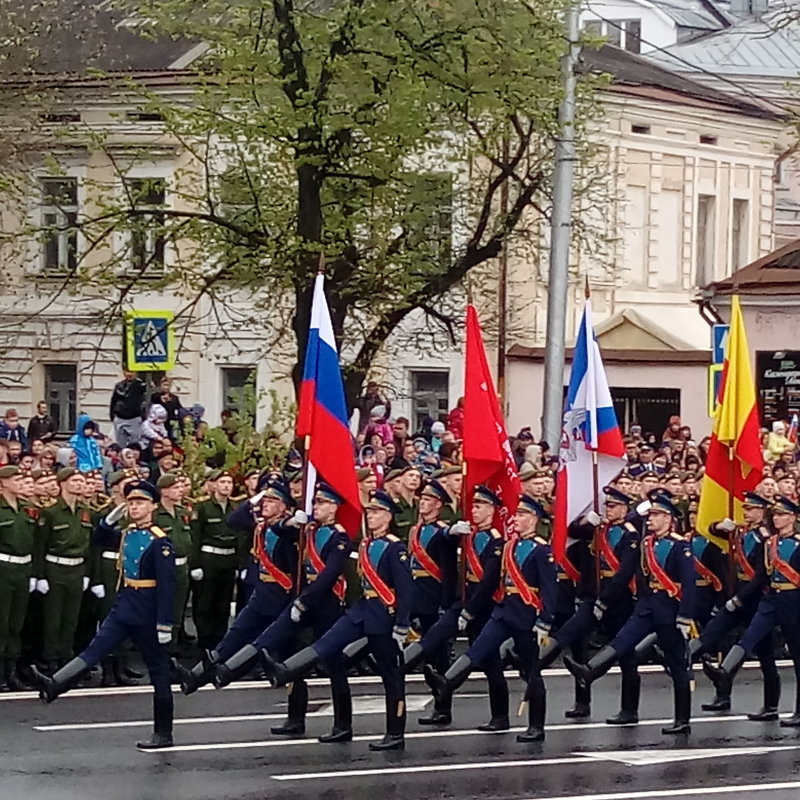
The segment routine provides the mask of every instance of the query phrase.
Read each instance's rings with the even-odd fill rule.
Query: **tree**
[[[565,49],[562,0],[234,0],[118,0],[117,11],[134,19],[140,35],[189,39],[201,43],[178,102],[173,94],[131,83],[144,112],[162,125],[163,137],[179,141],[192,157],[175,179],[176,203],[168,209],[158,206],[165,189],[158,181],[129,180],[122,199],[98,186],[94,212],[78,223],[92,248],[101,248],[120,228],[128,231],[126,258],[138,274],[151,275],[170,244],[181,255],[156,277],[152,287],[190,286],[187,318],[202,295],[220,302],[236,290],[253,291],[279,334],[292,330],[300,365],[305,347],[314,274],[323,262],[334,328],[344,353],[346,393],[353,399],[384,342],[412,312],[420,312],[454,337],[457,303],[452,293],[471,271],[491,263],[503,247],[529,235],[528,226],[546,214],[548,182],[560,95],[560,60]],[[104,284],[119,286],[119,273],[110,257],[88,276],[77,264],[71,277],[102,293]],[[584,119],[590,115],[590,80],[582,79]],[[103,149],[108,143],[96,133],[92,146]],[[133,159],[118,167],[123,177]],[[142,158],[153,142],[142,141]]]

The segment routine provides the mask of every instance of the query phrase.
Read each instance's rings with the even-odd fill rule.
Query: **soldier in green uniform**
[[[189,568],[188,563],[192,545],[192,530],[191,511],[180,504],[184,495],[183,479],[175,473],[167,473],[158,479],[157,486],[161,493],[161,500],[156,510],[154,524],[164,531],[172,542],[175,555],[176,576],[175,603],[173,619],[173,635],[171,645],[171,653],[177,656],[180,633],[182,628],[189,592]]]
[[[195,624],[198,632],[198,645],[205,650],[213,650],[227,631],[237,572],[240,563],[245,563],[248,543],[244,535],[228,526],[226,519],[236,506],[231,500],[234,484],[232,473],[225,470],[212,473],[213,486],[212,497],[197,504],[194,510],[192,528],[192,549],[190,557],[190,577],[196,584]]]
[[[35,580],[32,576],[34,545],[39,513],[39,509],[21,499],[20,494],[21,470],[16,466],[0,467],[0,690],[7,688],[17,691],[28,689],[18,675],[18,661],[21,655],[21,636],[28,605],[29,594],[35,587]]]
[[[46,469],[33,470],[32,475],[34,479],[34,504],[41,509],[50,507],[55,503],[59,494],[58,485],[55,474],[52,470]]]
[[[439,481],[446,490],[452,499],[451,502],[444,505],[439,515],[439,519],[449,525],[462,519],[461,518],[460,500],[463,483],[463,471],[461,466],[454,465],[445,467],[433,473],[432,477]]]
[[[89,586],[87,558],[92,527],[91,512],[81,501],[84,491],[85,477],[77,470],[68,466],[57,473],[61,496],[52,507],[42,510],[38,523],[36,564],[39,568],[36,590],[44,595],[43,656],[51,670],[68,661],[73,655],[74,640],[83,593]]]

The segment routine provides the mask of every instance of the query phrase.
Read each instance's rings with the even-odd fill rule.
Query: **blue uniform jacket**
[[[557,590],[558,594],[556,611],[559,615],[570,617],[574,613],[576,598],[593,597],[592,584],[583,579],[593,561],[590,550],[590,544],[594,531],[593,526],[575,521],[568,526],[568,542],[565,553],[567,560],[576,568],[578,575],[578,582],[574,582],[561,564],[556,563],[557,575]]]
[[[463,608],[474,618],[493,604],[492,596],[497,590],[500,584],[504,542],[501,533],[495,529],[474,532],[471,536],[474,547],[483,570],[483,577],[479,579],[467,563],[467,574],[466,601]]]
[[[727,579],[728,565],[727,557],[718,546],[707,538],[699,534],[694,534],[691,540],[691,544],[694,557],[714,574],[721,583],[723,589],[719,592],[715,592],[704,577],[698,572],[696,576],[696,587],[714,591],[716,603],[722,601],[725,593],[725,587]]]
[[[646,560],[646,541],[654,536],[650,534],[642,540],[640,562],[637,574],[637,584],[638,600],[635,613],[639,615],[652,614],[655,624],[674,624],[677,617],[691,621],[695,604],[695,573],[693,553],[690,544],[678,534],[672,533],[660,539],[655,539],[655,557],[670,579],[681,586],[680,600],[671,596],[664,590],[656,587],[657,579],[651,575]]]
[[[293,526],[287,526],[281,521],[270,525],[264,525],[260,531],[257,526],[253,534],[253,554],[258,570],[258,579],[255,588],[262,606],[272,608],[271,612],[277,616],[286,604],[294,589],[298,563],[297,541],[299,534],[299,529]],[[269,571],[263,566],[255,552],[257,545],[261,546],[266,554],[279,570],[290,577],[292,586],[289,590],[284,589],[277,583],[271,580]]]
[[[176,573],[174,551],[170,539],[156,525],[141,529],[130,525],[124,532],[121,553],[122,582],[115,609],[130,623],[143,625],[152,621],[159,631],[168,632],[172,631]],[[155,586],[136,585],[140,582],[155,582]]]
[[[395,605],[388,609],[379,596],[373,596],[375,591],[366,576],[362,574],[362,588],[365,596],[354,606],[347,613],[355,623],[363,622],[365,634],[390,634],[394,625],[408,628],[413,604],[414,586],[410,568],[410,559],[405,544],[391,533],[381,537],[367,540],[367,556],[380,577],[395,594]]]
[[[755,577],[764,565],[765,544],[768,540],[770,535],[769,531],[764,525],[743,532],[738,540],[738,546],[747,562],[752,569]],[[752,590],[746,588],[751,580],[737,560],[735,564],[737,581],[736,594],[741,601],[752,600],[763,587],[763,583],[760,589]]]
[[[613,612],[614,606],[622,602],[628,602],[631,595],[631,582],[635,576],[640,562],[640,533],[632,522],[627,521],[620,524],[610,525],[604,534],[612,551],[620,565],[616,571],[603,555],[602,548],[599,555],[601,573],[599,598],[602,603]]]
[[[339,606],[340,600],[333,592],[334,585],[345,569],[352,549],[352,543],[345,529],[338,524],[315,527],[311,525],[306,531],[307,541],[313,539],[315,547],[325,565],[319,573],[313,565],[306,553],[304,561],[304,586],[298,598],[305,608],[310,608],[315,604],[322,602],[334,602]]]
[[[770,554],[770,542],[763,543],[763,557],[757,568],[756,575],[752,581],[748,583],[739,595],[739,600],[746,601],[753,597],[759,597],[765,592],[764,599],[769,601],[777,607],[787,609],[797,608],[800,614],[800,589],[788,589],[787,586],[794,583],[789,575],[784,574],[776,565],[771,563]],[[800,536],[794,535],[778,539],[778,553],[781,560],[788,563],[795,571],[800,572]]]
[[[541,615],[535,607],[525,603],[515,586],[507,570],[503,570],[504,600],[491,615],[496,618],[502,618],[517,630],[530,631],[538,619],[550,626],[554,621],[557,599],[557,572],[550,546],[545,540],[539,537],[514,540],[506,545],[514,548],[509,555],[519,568],[527,584],[538,593],[542,603]]]
[[[432,523],[421,524],[417,533],[420,544],[441,571],[442,580],[440,581],[430,575],[410,550],[412,574],[414,578],[414,603],[413,614],[418,615],[436,616],[440,610],[450,608],[456,599],[456,590],[458,577],[457,552],[458,538],[449,535],[449,528],[444,521],[436,521]]]

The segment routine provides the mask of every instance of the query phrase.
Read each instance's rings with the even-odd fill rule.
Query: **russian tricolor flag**
[[[362,510],[354,466],[352,440],[348,425],[344,391],[337,350],[329,311],[324,292],[324,275],[318,274],[315,281],[311,316],[298,413],[297,434],[306,438],[308,466],[305,504],[306,513],[310,514],[317,475],[344,499],[336,518],[354,538],[360,530]]]
[[[594,456],[597,462],[597,483],[599,490],[616,477],[625,465],[625,450],[600,353],[591,322],[591,301],[587,298],[575,347],[567,396],[559,455],[560,463],[556,487],[552,549],[557,560],[563,560],[566,550],[568,525],[590,509],[594,500]]]

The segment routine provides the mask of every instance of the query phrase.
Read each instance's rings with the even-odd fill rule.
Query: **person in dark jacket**
[[[123,371],[124,379],[115,385],[110,401],[109,416],[114,425],[115,439],[120,446],[126,447],[133,443],[138,443],[141,438],[142,413],[145,395],[145,384],[135,373],[128,371]]]
[[[45,443],[52,441],[58,429],[57,423],[48,413],[47,403],[44,401],[37,402],[37,413],[30,420],[28,425],[27,434],[28,440],[32,442],[37,439]]]

